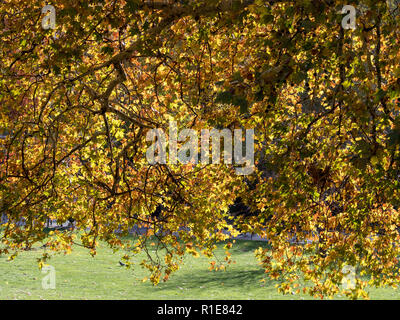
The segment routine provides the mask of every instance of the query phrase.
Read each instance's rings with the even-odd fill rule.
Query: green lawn
[[[140,281],[147,273],[139,267],[133,270],[129,270],[119,265],[120,254],[114,254],[105,245],[101,245],[96,257],[91,257],[86,249],[76,246],[72,254],[68,255],[56,255],[48,262],[56,269],[56,289],[42,289],[42,280],[45,275],[40,272],[35,259],[40,256],[40,250],[21,253],[14,261],[9,262],[6,257],[0,257],[0,299],[158,299],[162,300],[167,299],[309,299],[308,296],[281,295],[277,293],[275,286],[276,282],[269,282],[262,284],[259,280],[263,278],[263,272],[257,264],[252,251],[259,246],[265,246],[264,242],[246,241],[238,241],[232,250],[233,257],[236,262],[225,271],[208,271],[208,259],[204,257],[196,258],[189,256],[185,259],[186,263],[177,273],[173,274],[168,282],[162,283],[155,287],[148,282],[144,283]],[[371,299],[400,299],[399,290],[389,289],[371,289],[370,294]],[[217,252],[222,257],[224,251],[221,244]]]

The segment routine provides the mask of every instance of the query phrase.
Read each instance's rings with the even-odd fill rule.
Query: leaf
[[[228,104],[232,102],[233,98],[233,94],[229,91],[225,91],[218,93],[216,98],[215,101],[217,103]]]

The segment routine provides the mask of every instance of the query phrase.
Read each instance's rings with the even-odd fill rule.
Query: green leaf
[[[377,93],[375,95],[375,99],[374,99],[376,103],[382,100],[386,95],[386,91],[385,91],[381,89],[379,89]]]
[[[218,103],[227,104],[232,103],[233,95],[230,91],[225,91],[218,93],[215,102]]]
[[[114,50],[113,48],[109,46],[106,46],[101,48],[101,52],[105,54],[111,54],[109,55],[113,54]]]
[[[241,97],[235,96],[232,102],[235,106],[239,106],[240,108],[240,113],[242,113],[243,114],[248,112],[248,102],[245,98]]]
[[[134,0],[127,0],[125,6],[127,12],[133,13],[137,10],[138,6],[138,2]]]

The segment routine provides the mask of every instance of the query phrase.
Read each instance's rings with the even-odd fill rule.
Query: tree
[[[0,180],[2,208],[9,218],[3,229],[1,254],[14,254],[44,239],[54,251],[70,251],[77,234],[72,232],[45,233],[44,228],[48,218],[63,222],[74,219],[82,244],[95,254],[97,241],[104,240],[113,248],[126,250],[124,262],[129,263],[130,255],[145,251],[148,257],[140,264],[149,269],[151,281],[156,284],[178,269],[184,253],[211,256],[216,242],[227,239],[226,229],[234,235],[236,231],[226,220],[227,209],[238,197],[258,215],[235,219],[239,229],[268,237],[272,249],[258,249],[256,254],[269,277],[281,280],[279,290],[285,293],[303,291],[316,296],[332,296],[339,292],[345,265],[354,266],[359,274],[354,288],[345,292],[352,297],[366,297],[365,285],[395,285],[400,281],[398,273],[399,239],[398,191],[400,126],[398,118],[400,75],[397,17],[384,1],[364,1],[367,8],[357,16],[356,30],[344,30],[341,25],[343,3],[338,1],[218,0],[145,2],[137,0],[57,1],[55,29],[42,29],[42,2],[6,0],[1,3],[0,82],[0,126],[6,134]],[[205,129],[210,128],[255,128],[256,172],[245,177],[237,175],[233,166],[218,164],[193,165],[149,164],[146,160],[146,131],[159,127],[167,132],[170,120],[177,121],[179,128]],[[140,235],[134,244],[122,239],[134,227],[146,227],[148,232]],[[163,219],[152,219],[152,213],[161,205]],[[40,260],[41,265],[49,256],[45,254]],[[227,251],[226,265],[232,261]]]

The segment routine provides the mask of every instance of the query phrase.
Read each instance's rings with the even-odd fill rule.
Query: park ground
[[[42,279],[47,275],[40,272],[36,259],[41,255],[41,249],[21,253],[14,261],[8,261],[6,256],[0,257],[0,299],[91,299],[95,300],[118,299],[146,300],[150,299],[165,300],[201,299],[205,300],[254,299],[258,300],[271,299],[276,300],[281,299],[294,300],[311,298],[304,295],[283,295],[277,292],[275,286],[278,282],[272,281],[260,282],[265,276],[263,271],[259,266],[254,256],[254,250],[260,246],[266,246],[265,242],[238,240],[232,250],[233,260],[237,262],[231,265],[226,271],[208,271],[209,259],[204,257],[196,258],[192,256],[186,256],[184,266],[167,281],[154,286],[149,282],[140,281],[148,274],[138,266],[133,270],[127,269],[119,264],[121,253],[114,253],[102,243],[96,256],[90,256],[88,250],[76,245],[70,255],[59,254],[52,257],[48,264],[54,267],[56,272],[56,289],[42,289]],[[384,288],[377,289],[369,288],[370,299],[400,299],[400,289]],[[223,242],[216,252],[217,256],[224,257]],[[342,295],[336,299],[344,299]],[[141,261],[139,256],[136,261]]]

